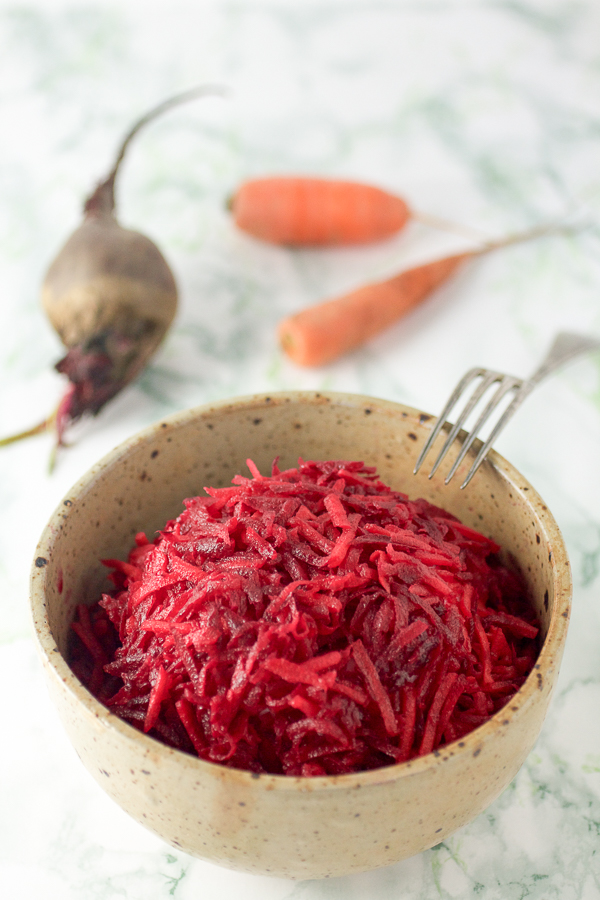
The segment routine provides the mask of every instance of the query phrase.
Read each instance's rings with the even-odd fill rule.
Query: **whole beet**
[[[115,216],[115,180],[129,143],[142,127],[172,107],[203,95],[225,93],[219,86],[202,86],[170,98],[150,111],[137,121],[123,140],[110,173],[85,201],[83,222],[68,239],[48,269],[42,285],[42,306],[68,352],[54,367],[69,379],[69,386],[54,415],[27,432],[0,441],[0,445],[40,432],[52,425],[57,429],[57,445],[62,444],[65,428],[86,413],[95,414],[143,369],[162,341],[175,315],[177,307],[177,287],[172,272],[158,247],[146,235],[121,227]]]
[[[174,318],[177,306],[177,287],[170,269],[158,247],[143,234],[121,227],[110,211],[86,208],[85,219],[68,240],[49,268],[42,286],[42,303],[49,319],[68,351],[56,365],[57,370],[67,376],[71,383],[67,403],[62,406],[59,439],[66,424],[79,418],[86,412],[95,414],[142,370],[161,342]]]

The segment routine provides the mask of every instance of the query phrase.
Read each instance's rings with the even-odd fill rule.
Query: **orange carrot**
[[[268,177],[247,181],[240,186],[230,202],[236,226],[256,237],[272,243],[295,246],[318,246],[365,243],[390,237],[404,227],[412,213],[403,199],[373,186],[349,181],[299,177]]]
[[[319,366],[330,362],[361,345],[388,327],[420,302],[454,272],[472,254],[464,253],[431,262],[403,272],[388,280],[369,284],[340,297],[319,304],[304,310],[280,323],[278,333],[282,348],[293,361],[304,366]]]
[[[385,329],[420,303],[445,281],[465,262],[492,250],[532,238],[556,229],[552,224],[487,244],[472,250],[435,260],[405,271],[387,280],[368,284],[340,297],[310,307],[282,321],[277,329],[281,347],[293,361],[304,366],[319,366],[330,362],[361,345]]]

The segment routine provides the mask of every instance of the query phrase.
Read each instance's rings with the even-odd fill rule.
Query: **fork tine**
[[[439,454],[428,477],[432,478],[445,457],[450,447],[453,443],[464,424],[468,416],[491,385],[503,376],[499,373],[490,371],[485,374],[480,383],[474,391],[453,425]]]
[[[444,425],[452,409],[464,391],[468,384],[472,382],[475,378],[482,375],[486,370],[479,368],[473,368],[467,372],[457,384],[446,404],[439,416],[433,429],[418,458],[412,474],[417,474],[426,456]]]
[[[495,392],[480,415],[463,444],[461,450],[446,477],[445,484],[448,484],[452,478],[477,437],[481,429],[502,400],[510,391],[521,388],[523,383],[521,379],[510,376],[504,376]],[[473,476],[469,472],[469,479]],[[514,403],[514,399],[512,400],[510,406]],[[502,422],[502,418],[498,421]]]
[[[514,414],[531,391],[534,385],[530,383],[524,383],[515,395],[511,402],[497,422],[490,434],[480,449],[465,479],[461,485],[461,489],[465,488],[472,478],[486,457],[497,435]]]
[[[487,439],[482,445],[461,487],[466,487],[487,455],[494,440],[528,395],[539,382],[565,363],[582,353],[600,349],[600,338],[566,332],[561,332],[556,337],[551,347],[534,373],[526,380],[480,368],[471,369],[462,378],[448,400],[418,458],[414,470],[414,475],[418,472],[429,450],[442,429],[447,423],[448,416],[467,386],[477,377],[481,376],[483,380],[470,398],[456,423],[451,429],[429,476],[433,476],[470,412],[491,384],[500,380],[500,385],[480,416],[471,433],[466,439],[445,481],[447,485],[476,439],[478,431],[497,407],[500,400],[511,390],[515,390],[514,397],[496,423]]]

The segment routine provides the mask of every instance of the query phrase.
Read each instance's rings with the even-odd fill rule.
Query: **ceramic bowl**
[[[301,879],[337,876],[390,864],[434,846],[483,811],[513,779],[538,737],[558,673],[569,617],[571,586],[567,554],[555,520],[531,485],[506,461],[493,451],[466,490],[460,491],[460,477],[444,487],[442,472],[431,480],[411,474],[419,450],[431,429],[431,416],[398,404],[355,395],[301,392],[247,397],[205,406],[170,417],[127,441],[94,466],[73,488],[50,519],[39,544],[32,570],[32,610],[36,636],[51,696],[79,758],[108,794],[129,814],[172,845],[198,857],[239,870]],[[204,485],[227,486],[249,457],[266,473],[277,455],[282,468],[296,465],[298,459],[352,458],[377,467],[383,481],[413,497],[422,496],[495,539],[524,573],[541,623],[544,641],[535,669],[507,706],[467,737],[419,759],[363,773],[331,777],[306,778],[252,774],[206,762],[158,743],[110,713],[79,683],[66,662],[68,633],[77,602],[93,603],[108,585],[100,558],[125,557],[138,530],[152,533],[181,512],[183,498],[199,493]]]

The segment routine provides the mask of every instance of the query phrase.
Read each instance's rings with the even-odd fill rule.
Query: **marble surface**
[[[138,114],[171,94],[205,81],[229,86],[229,97],[200,100],[155,122],[132,146],[116,190],[121,223],[145,231],[160,245],[175,271],[181,291],[180,313],[163,346],[143,375],[94,419],[77,426],[52,475],[47,472],[51,443],[48,435],[0,450],[0,683],[2,687],[2,738],[0,742],[0,892],[9,898],[244,898],[314,900],[342,898],[557,898],[600,898],[600,474],[600,356],[581,358],[540,386],[496,445],[543,495],[563,531],[574,568],[574,613],[557,692],[541,737],[515,781],[484,814],[438,847],[387,869],[327,882],[272,880],[231,872],[174,851],[134,822],[105,796],[74,755],[46,694],[30,631],[27,578],[37,539],[51,511],[78,477],[121,440],[170,412],[219,398],[265,390],[319,388],[367,393],[436,412],[462,371],[475,363],[527,375],[560,328],[600,334],[600,6],[593,0],[351,0],[172,0],[168,2],[2,2],[0,8],[0,422],[3,435],[37,423],[55,406],[64,384],[52,368],[62,351],[40,308],[39,287],[49,261],[79,219],[82,199],[109,166],[119,139]],[[452,219],[485,236],[499,236],[567,216],[583,228],[496,252],[466,268],[418,310],[356,353],[323,369],[301,370],[281,356],[274,337],[277,320],[303,306],[442,253],[469,246],[469,240],[412,223],[402,235],[380,244],[351,250],[292,251],[260,243],[236,231],[225,208],[226,197],[243,178],[275,171],[362,179],[399,192],[418,210]]]

